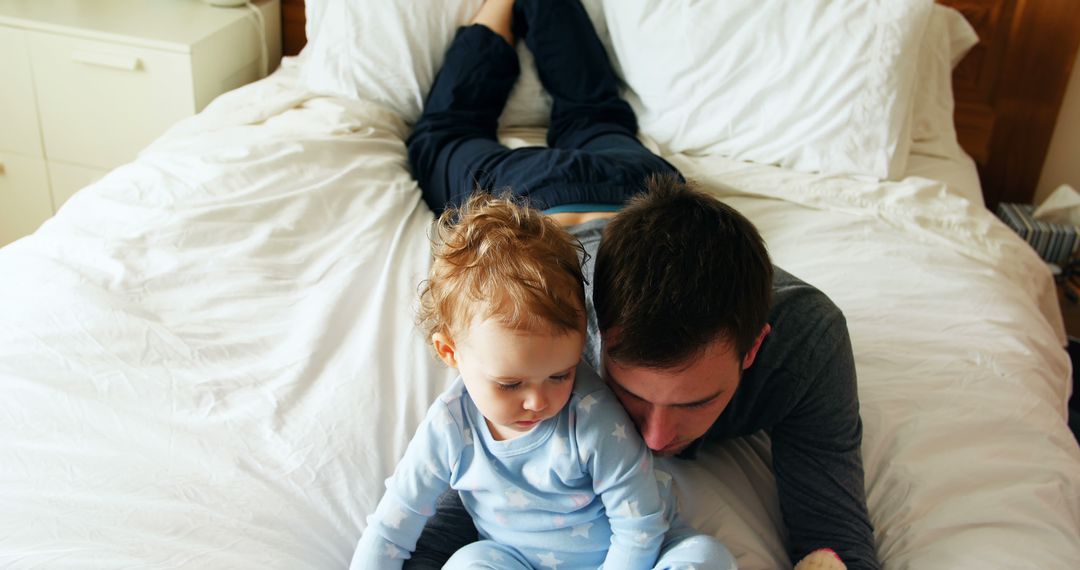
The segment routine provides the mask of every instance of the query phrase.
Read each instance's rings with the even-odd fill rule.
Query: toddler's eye
[[[521,385],[521,382],[507,383],[500,383],[502,382],[496,384],[500,390],[506,390],[510,391],[518,389]]]

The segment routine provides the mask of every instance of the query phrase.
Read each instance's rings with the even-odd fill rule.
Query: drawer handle
[[[0,163],[0,176],[2,176],[6,174],[5,165],[2,163]]]
[[[141,60],[136,56],[111,54],[97,52],[81,51],[74,51],[71,57],[73,61],[89,65],[104,67],[129,71],[135,71],[139,69],[141,65]]]

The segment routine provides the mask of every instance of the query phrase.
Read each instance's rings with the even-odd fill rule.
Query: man
[[[462,201],[476,188],[511,189],[562,223],[581,240],[590,256],[584,268],[592,286],[588,292],[590,339],[584,357],[601,372],[655,453],[691,458],[707,442],[765,431],[771,436],[774,473],[792,561],[818,548],[833,548],[850,569],[879,569],[866,505],[860,451],[861,433],[853,358],[843,315],[821,292],[772,266],[761,238],[751,223],[731,208],[687,186],[675,168],[640,145],[634,113],[618,95],[617,80],[583,7],[574,0],[488,0],[468,27],[462,28],[453,42],[408,144],[411,164],[427,202],[435,212]],[[520,70],[513,42],[522,37],[535,57],[540,79],[554,99],[547,147],[507,149],[496,140],[497,120]],[[446,496],[406,568],[438,568],[456,549],[476,539],[475,530],[456,496]]]

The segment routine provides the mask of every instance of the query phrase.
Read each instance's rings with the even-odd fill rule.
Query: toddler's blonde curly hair
[[[497,196],[478,191],[463,205],[445,211],[435,223],[433,235],[434,257],[428,279],[421,285],[418,324],[429,336],[439,333],[452,337],[463,332],[476,320],[495,319],[507,329],[559,334],[575,331],[584,333],[586,327],[584,285],[581,261],[584,251],[580,243],[553,220],[510,195]]]

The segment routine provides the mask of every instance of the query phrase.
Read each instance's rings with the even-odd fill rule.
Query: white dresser
[[[280,0],[256,0],[264,28],[260,34],[258,17],[250,8],[214,8],[202,0],[0,0],[0,246],[32,232],[74,193],[117,166],[132,161],[138,152],[174,123],[201,110],[217,95],[252,81],[276,67],[281,58]]]

